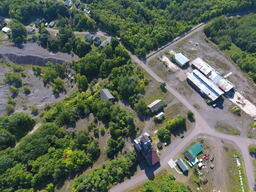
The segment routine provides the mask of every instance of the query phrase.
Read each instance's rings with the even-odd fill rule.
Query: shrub
[[[12,114],[15,110],[15,109],[14,105],[10,104],[7,104],[6,108],[5,109],[7,115],[8,115]]]
[[[249,148],[249,152],[252,156],[256,156],[256,145],[250,145]]]
[[[194,114],[193,112],[189,110],[187,113],[187,118],[192,122],[194,122],[195,121]]]
[[[28,85],[25,85],[23,88],[24,94],[28,95],[32,92],[31,91]]]
[[[174,133],[181,132],[181,131],[186,129],[186,119],[185,117],[180,115],[181,116],[178,116],[174,119],[171,120],[167,122],[166,129],[167,129],[172,133]]]
[[[30,107],[31,111],[31,115],[32,113],[35,117],[36,116],[39,114],[39,110],[37,106],[34,105]]]
[[[8,104],[15,105],[16,103],[14,99],[15,98],[13,98],[9,96],[8,95],[7,100]]]
[[[22,66],[20,65],[13,65],[12,70],[13,68],[13,72],[22,72],[24,70]]]
[[[43,69],[39,66],[33,66],[33,68],[32,68],[35,76],[41,76],[42,70]]]
[[[15,86],[17,88],[21,87],[22,85],[22,80],[19,74],[13,73],[5,73],[5,76],[4,81],[7,85],[8,84]]]
[[[166,83],[164,82],[165,83],[160,83],[160,88],[162,92],[166,93],[167,91],[166,87]]]
[[[238,107],[233,107],[232,110],[233,114],[238,115],[236,116],[241,116],[241,109]]]
[[[9,86],[9,90],[11,93],[13,98],[14,98],[18,95],[19,91],[19,89],[13,86]]]

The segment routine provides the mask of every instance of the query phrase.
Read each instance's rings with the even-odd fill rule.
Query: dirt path
[[[36,124],[30,132],[28,132],[26,136],[30,135],[36,131],[41,125],[41,122],[40,122]],[[21,143],[19,142],[17,143],[16,143],[15,147],[16,147]]]

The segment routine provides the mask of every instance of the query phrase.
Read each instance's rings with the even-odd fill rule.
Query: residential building
[[[198,160],[197,161],[197,157],[201,152],[202,154],[203,149],[203,145],[201,143],[197,143],[193,145],[184,153],[184,154],[187,160],[194,165]]]
[[[152,111],[150,112],[154,113],[158,111],[164,106],[164,102],[162,100],[158,99],[159,100],[156,100],[150,104],[149,103],[148,108]]]
[[[182,159],[178,159],[176,162],[177,165],[185,176],[186,175],[188,174],[188,167],[187,166]]]
[[[220,89],[219,89],[217,85],[214,84],[211,80],[204,76],[201,72],[196,69],[192,71],[194,72],[188,73],[187,74],[187,79],[189,83],[203,95],[203,96],[208,98],[212,100],[210,101],[216,101],[219,97],[225,93]]]
[[[181,53],[178,53],[174,55],[174,59],[176,64],[177,64],[181,67],[183,67],[187,64],[189,63],[189,59],[186,57]]]
[[[110,92],[108,89],[102,89],[100,93],[100,96],[102,100],[109,101],[114,101],[115,98],[114,97]]]
[[[134,140],[134,146],[137,152],[141,154],[144,158],[149,166],[153,166],[159,163],[160,161],[160,160],[157,154],[155,149],[153,148],[152,147],[152,141],[148,133],[144,133],[143,135]]]

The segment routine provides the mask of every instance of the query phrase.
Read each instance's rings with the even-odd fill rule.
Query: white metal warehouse
[[[224,94],[224,92],[215,85],[211,80],[206,77],[199,71],[195,69],[192,73],[188,73],[187,76],[188,81],[193,84],[194,87],[198,89],[201,93],[213,101],[217,100],[220,96]]]

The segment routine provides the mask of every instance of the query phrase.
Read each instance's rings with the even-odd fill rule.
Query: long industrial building
[[[223,78],[218,72],[202,59],[201,58],[197,58],[191,62],[192,66],[203,74],[211,80],[221,89],[226,93],[230,91],[234,88],[234,85],[229,81]]]
[[[224,92],[212,81],[205,76],[201,72],[196,69],[192,72],[187,74],[187,78],[188,82],[194,86],[202,94],[207,97],[213,101],[216,101],[220,96],[224,94]]]

